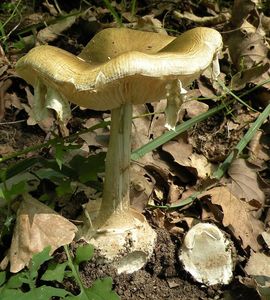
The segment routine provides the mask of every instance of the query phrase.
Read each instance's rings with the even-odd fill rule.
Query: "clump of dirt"
[[[239,130],[231,130],[228,134],[228,127],[227,120],[222,113],[215,115],[200,123],[200,126],[197,127],[191,132],[189,140],[193,146],[198,152],[202,154],[211,162],[222,162],[226,158],[229,153],[235,146],[243,134],[243,128],[239,133]]]

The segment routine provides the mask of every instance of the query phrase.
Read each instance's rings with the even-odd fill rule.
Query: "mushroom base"
[[[84,234],[84,239],[93,245],[99,251],[101,256],[109,263],[115,267],[118,273],[132,273],[142,268],[146,263],[152,254],[155,246],[157,234],[148,223],[142,214],[130,208],[129,210],[118,213],[116,212],[110,216],[102,226],[97,229],[95,235],[92,235],[93,231]]]

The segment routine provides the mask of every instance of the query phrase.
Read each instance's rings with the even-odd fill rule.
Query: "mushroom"
[[[53,100],[57,107],[66,107],[67,100],[83,107],[98,110],[111,110],[111,119],[110,140],[106,160],[106,169],[102,203],[98,215],[84,233],[84,237],[99,248],[109,261],[113,261],[119,272],[131,272],[142,267],[152,253],[155,244],[156,236],[154,231],[148,224],[144,216],[130,208],[130,200],[129,195],[132,113],[132,105],[158,101],[167,97],[168,104],[166,110],[166,127],[173,129],[177,121],[178,112],[186,93],[185,87],[200,75],[208,67],[212,68],[213,79],[219,74],[218,54],[222,47],[222,39],[220,34],[214,29],[200,27],[188,31],[177,38],[156,33],[139,31],[123,28],[112,28],[103,30],[94,36],[78,57],[58,48],[46,45],[34,48],[25,56],[18,61],[16,67],[18,74],[34,87],[36,101],[44,106]]]
[[[198,223],[189,230],[185,236],[181,251],[179,258],[182,262],[184,266],[184,269],[192,275],[194,279],[201,283],[208,285],[223,284],[227,284],[233,279],[233,272],[236,260],[235,251],[232,241],[227,238],[226,236],[216,225],[208,223]]]

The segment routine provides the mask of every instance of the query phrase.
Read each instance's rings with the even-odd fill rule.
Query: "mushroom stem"
[[[111,111],[111,119],[110,140],[106,158],[105,171],[105,179],[102,202],[100,212],[100,216],[105,221],[111,214],[129,210],[130,205],[129,191],[130,175],[130,166],[131,144],[132,109],[132,103],[127,103]]]

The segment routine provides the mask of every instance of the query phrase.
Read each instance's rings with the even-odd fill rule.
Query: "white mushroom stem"
[[[111,117],[110,140],[106,160],[105,171],[106,169],[102,205],[101,203],[100,217],[106,220],[111,214],[129,210],[130,204],[129,192],[130,174],[131,137],[132,117],[132,103],[126,103],[118,108],[111,110]]]
[[[153,252],[156,240],[156,233],[150,226],[143,215],[130,207],[129,187],[130,179],[131,132],[132,122],[132,104],[129,102],[120,107],[111,111],[111,121],[110,140],[106,159],[105,170],[106,171],[105,178],[103,197],[98,216],[93,221],[93,229],[86,228],[86,230],[83,234],[84,238],[96,247],[109,263],[116,268],[118,273],[126,272],[131,273],[143,267]]]

